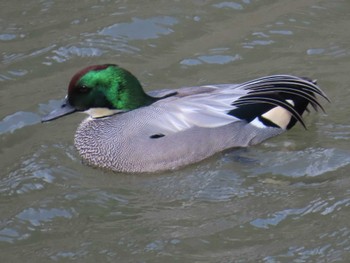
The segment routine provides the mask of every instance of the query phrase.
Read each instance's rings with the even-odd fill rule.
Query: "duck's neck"
[[[140,107],[147,106],[158,100],[158,99],[153,97],[146,94],[137,78],[128,71],[124,70],[115,75],[114,78],[116,81],[117,92],[115,94],[117,97],[113,105],[116,109],[125,110],[132,110]],[[110,92],[114,92],[113,90]]]
[[[134,83],[132,88],[131,89],[127,89],[121,88],[118,95],[119,97],[115,104],[116,109],[128,110],[132,110],[140,107],[147,106],[157,101],[157,98],[152,97],[145,93],[142,87],[139,83]]]

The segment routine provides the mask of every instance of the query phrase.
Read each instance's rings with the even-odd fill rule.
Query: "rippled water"
[[[350,3],[343,0],[328,1],[324,0],[267,1],[251,0],[221,1],[211,0],[181,1],[65,1],[44,0],[40,1],[13,1],[1,3],[0,15],[0,163],[0,262],[9,262],[226,262],[350,262],[350,141],[348,72],[350,68]],[[299,126],[287,133],[255,147],[225,152],[200,163],[175,172],[144,176],[116,174],[84,166],[73,146],[73,134],[83,115],[70,116],[44,125],[40,123],[40,117],[54,108],[65,94],[68,81],[76,71],[89,64],[118,63],[136,74],[147,90],[204,84],[238,82],[269,74],[286,73],[316,78],[333,103],[325,104],[326,114],[313,112],[306,117],[308,131]]]

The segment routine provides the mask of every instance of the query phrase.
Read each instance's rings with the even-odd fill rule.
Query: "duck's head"
[[[76,73],[72,78],[69,84],[68,93],[61,106],[42,118],[43,123],[78,111],[83,111],[88,113],[93,117],[103,117],[123,111],[127,111],[151,104],[155,100],[144,92],[140,83],[135,76],[128,71],[114,64],[106,64],[102,65],[95,65],[87,67]]]

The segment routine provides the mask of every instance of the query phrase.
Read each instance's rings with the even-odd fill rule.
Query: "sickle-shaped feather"
[[[305,79],[293,76],[285,75],[273,75],[252,80],[241,84],[238,89],[249,91],[244,95],[231,104],[239,108],[249,105],[258,104],[267,104],[282,107],[291,113],[291,115],[305,127],[305,125],[301,116],[302,112],[307,109],[306,107],[309,103],[316,111],[319,107],[324,113],[324,109],[317,99],[316,94],[328,101],[330,100],[321,89],[317,86],[315,82]],[[254,113],[244,112],[240,111],[239,116],[245,118],[251,119],[255,118]],[[292,100],[294,104],[297,99],[303,106],[291,105],[287,100]],[[255,116],[257,117],[261,116],[266,112],[260,112]],[[237,111],[233,110],[229,114],[237,115]],[[306,100],[303,103],[300,99]]]

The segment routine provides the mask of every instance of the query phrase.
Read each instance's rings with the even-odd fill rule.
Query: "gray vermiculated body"
[[[85,160],[91,165],[105,168],[120,172],[151,172],[174,169],[193,163],[200,161],[214,154],[223,150],[235,147],[243,147],[259,143],[266,139],[282,133],[285,130],[274,128],[258,128],[243,121],[239,121],[217,128],[203,128],[197,127],[191,128],[180,133],[173,133],[160,138],[153,139],[149,137],[159,132],[147,123],[151,120],[158,119],[162,115],[156,108],[150,107],[144,107],[132,111],[105,118],[97,119],[88,118],[82,122],[77,131],[75,137],[75,145],[84,160]]]

